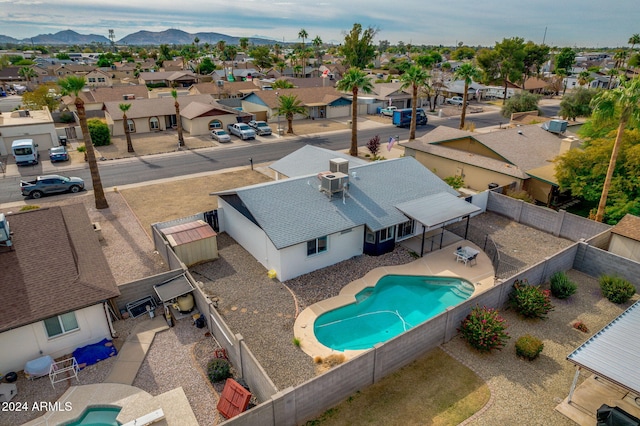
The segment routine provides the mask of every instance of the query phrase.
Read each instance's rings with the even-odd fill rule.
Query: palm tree
[[[412,87],[412,110],[409,140],[414,140],[415,138],[417,113],[416,113],[418,94],[418,89],[426,84],[430,76],[424,68],[418,65],[412,65],[405,73],[401,75],[400,80],[402,84],[401,88],[404,89],[408,87]]]
[[[300,57],[302,65],[303,70],[306,69],[306,63],[305,56],[306,52],[305,45],[305,39],[308,38],[308,34],[306,30],[303,28],[298,32],[298,37],[302,39],[302,46],[300,50]]]
[[[178,135],[179,147],[185,146],[182,130],[181,118],[180,113],[180,107],[179,103],[177,99],[178,95],[177,91],[174,89],[175,90],[171,90],[171,96],[174,98],[175,102],[174,104],[176,112],[176,120]]]
[[[481,78],[481,73],[479,69],[474,66],[470,63],[464,63],[455,71],[454,75],[456,79],[464,80],[464,91],[463,96],[462,109],[459,128],[462,129],[464,128],[467,104],[468,92],[469,86],[473,81]]]
[[[603,186],[602,192],[595,219],[598,223],[603,221],[608,194],[618,155],[622,141],[624,130],[627,124],[631,119],[640,120],[640,76],[623,83],[615,89],[600,92],[591,102],[593,109],[593,116],[596,121],[601,120],[607,120],[619,115],[619,121],[615,140]]]
[[[249,44],[249,39],[245,37],[243,37],[239,39],[239,43],[241,50],[246,52],[247,49]]]
[[[80,123],[82,133],[86,150],[87,159],[89,163],[95,200],[95,205],[97,209],[104,209],[109,207],[108,203],[105,196],[96,160],[94,148],[91,139],[87,124],[86,113],[83,100],[78,96],[86,84],[84,77],[72,76],[58,80],[58,84],[61,88],[64,95],[74,94],[75,98],[75,105]]]
[[[566,83],[565,79],[568,75],[567,70],[563,68],[560,68],[555,71],[556,76],[559,80],[559,84],[563,85],[562,86],[562,96],[564,96],[566,91]]]
[[[635,46],[635,45],[640,44],[640,34],[636,33],[631,36],[628,42],[630,45],[631,43],[631,50],[632,52]]]
[[[302,106],[300,100],[294,95],[282,95],[278,97],[278,107],[276,108],[276,112],[278,116],[284,115],[287,120],[288,124],[288,128],[287,133],[293,133],[293,118],[295,114],[308,115],[306,107]]]
[[[127,144],[127,149],[129,153],[135,152],[132,143],[130,133],[130,129],[128,123],[128,119],[126,113],[130,108],[132,104],[121,103],[123,104],[119,104],[119,108],[123,113],[123,123],[124,131],[126,136]]]
[[[355,67],[351,67],[346,71],[341,80],[337,83],[336,88],[342,91],[351,91],[352,95],[352,115],[351,144],[349,154],[353,156],[358,156],[357,143],[357,123],[358,109],[357,98],[360,90],[365,93],[371,93],[373,87],[369,78],[363,71]]]
[[[322,53],[321,48],[323,44],[323,42],[320,36],[316,36],[313,40],[312,43],[314,47],[314,51],[316,60],[316,68],[319,69],[320,63],[321,65]]]
[[[38,75],[36,71],[32,68],[28,66],[24,66],[22,67],[21,67],[18,73],[23,79],[27,81],[27,83],[31,83],[33,78],[37,77]]]
[[[583,86],[587,84],[592,80],[591,75],[589,71],[583,71],[579,73],[577,80],[580,86]]]
[[[304,48],[305,43],[305,39],[309,38],[308,37],[308,34],[306,30],[303,28],[299,31],[298,36],[298,38],[301,38],[303,47]]]

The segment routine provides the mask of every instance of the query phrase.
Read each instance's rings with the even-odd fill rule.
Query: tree
[[[529,40],[524,47],[524,65],[523,82],[522,86],[524,86],[526,79],[534,75],[539,76],[541,72],[542,67],[549,57],[550,47],[543,44],[539,45]]]
[[[94,146],[105,146],[110,145],[111,141],[110,131],[107,125],[103,121],[98,118],[87,119],[87,125],[92,142]]]
[[[565,80],[568,75],[567,70],[563,68],[558,68],[560,69],[556,69],[555,73],[556,77],[556,84],[555,82],[556,89],[556,95],[559,91],[559,88],[562,88],[562,94],[564,97],[566,90],[566,85],[567,87],[566,80]]]
[[[294,88],[294,84],[289,81],[284,79],[279,79],[272,83],[271,85],[272,89],[283,89]]]
[[[273,63],[272,60],[269,47],[265,45],[261,45],[250,49],[249,53],[253,59],[253,63],[258,66],[262,70],[271,67]]]
[[[306,107],[302,105],[300,100],[294,95],[282,95],[277,98],[279,103],[276,112],[278,116],[284,115],[286,119],[288,124],[288,128],[287,133],[293,134],[293,121],[294,115],[299,114],[304,115],[308,115]]]
[[[76,97],[74,103],[76,108],[83,136],[87,158],[89,164],[91,175],[95,201],[95,205],[97,209],[104,209],[109,207],[108,203],[105,196],[101,180],[93,146],[88,128],[85,109],[84,102],[78,95],[85,86],[85,81],[83,77],[74,76],[70,76],[63,79],[58,80],[58,84],[65,95],[73,94]]]
[[[463,96],[462,109],[459,128],[464,129],[465,120],[468,96],[469,85],[475,80],[480,79],[481,75],[480,70],[474,66],[470,63],[464,63],[455,71],[454,75],[456,79],[460,79],[464,81],[464,91]]]
[[[303,28],[299,31],[298,36],[298,38],[301,38],[303,47],[304,47],[305,43],[305,38],[306,40],[309,36],[307,31]]]
[[[530,93],[526,91],[522,91],[522,92],[514,94],[503,106],[501,110],[501,115],[506,118],[510,118],[513,113],[532,111],[539,111],[538,104],[540,97],[541,96]]]
[[[455,50],[451,55],[451,58],[455,60],[463,60],[468,59],[468,60],[472,59],[475,55],[475,51],[474,49],[467,46],[461,46]]]
[[[351,67],[361,69],[366,68],[369,63],[375,58],[375,48],[373,45],[373,40],[378,31],[377,29],[370,27],[363,31],[362,24],[355,23],[351,31],[345,35],[345,39],[344,43],[339,50],[342,55],[344,55],[346,64]]]
[[[357,144],[357,126],[358,106],[357,102],[359,90],[365,93],[371,93],[373,87],[369,78],[363,71],[355,67],[351,67],[346,71],[341,80],[337,82],[336,89],[343,91],[350,91],[352,94],[352,109],[351,144],[349,154],[356,157],[358,155]]]
[[[430,76],[424,68],[418,65],[412,65],[405,73],[400,76],[400,80],[402,83],[401,89],[411,87],[412,91],[412,111],[410,127],[410,133],[409,140],[414,140],[415,138],[417,114],[416,111],[418,99],[418,89],[426,84]]]
[[[159,55],[158,60],[161,64],[165,61],[169,61],[173,59],[170,48],[167,44],[161,44],[159,48]]]
[[[249,39],[246,37],[242,37],[240,38],[239,39],[239,45],[241,50],[246,52],[248,48],[249,44]]]
[[[638,33],[634,34],[629,38],[629,39],[628,43],[631,44],[631,49],[630,49],[632,52],[635,46],[635,45],[640,44],[640,34]]]
[[[616,89],[601,92],[592,100],[593,114],[593,118],[597,121],[611,119],[617,115],[619,118],[619,122],[607,172],[605,178],[595,220],[599,222],[603,221],[608,194],[622,140],[623,134],[626,127],[630,120],[640,120],[640,76],[623,83]]]
[[[590,72],[588,71],[581,71],[578,76],[577,80],[580,86],[584,86],[591,82],[593,79]]]
[[[524,45],[524,40],[519,37],[513,37],[509,39],[503,39],[501,43],[496,43],[495,50],[498,54],[499,60],[498,68],[500,73],[500,79],[502,80],[504,88],[503,105],[506,103],[508,88],[508,81],[513,83],[522,81],[525,54]]]
[[[31,82],[34,77],[35,79],[38,75],[35,70],[28,66],[22,66],[18,72],[21,77],[28,82]]]
[[[23,105],[27,108],[33,110],[39,110],[46,106],[52,112],[58,109],[60,103],[55,93],[56,89],[56,85],[52,83],[46,83],[39,86],[30,92],[25,92],[22,96]],[[50,92],[51,89],[55,92]]]
[[[316,68],[319,69],[324,53],[321,49],[323,44],[323,42],[320,36],[316,36],[312,41],[312,42],[314,49],[314,55],[316,59]]]
[[[556,57],[555,64],[555,69],[563,69],[567,71],[571,69],[575,60],[576,53],[572,48],[568,47],[564,47]]]
[[[216,69],[216,66],[209,57],[205,57],[199,65],[200,71],[200,73],[205,75],[210,74]]]
[[[590,117],[592,113],[592,109],[590,103],[596,92],[592,89],[588,89],[580,87],[576,89],[564,97],[560,103],[560,108],[558,115],[566,119],[571,119],[575,121],[577,117]]]
[[[127,152],[131,153],[135,152],[132,143],[130,133],[130,129],[128,123],[128,119],[126,113],[131,107],[131,103],[119,103],[119,108],[123,113],[123,125],[127,143]]]
[[[175,101],[174,105],[176,113],[176,122],[177,126],[178,136],[179,147],[185,146],[182,130],[182,126],[180,112],[180,105],[177,98],[178,94],[175,89],[171,91],[171,95]]]

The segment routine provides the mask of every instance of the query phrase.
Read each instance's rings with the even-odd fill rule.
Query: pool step
[[[465,298],[469,298],[474,292],[475,291],[475,287],[471,284],[464,282],[459,283],[459,284],[452,288],[452,292],[458,296],[461,297]]]

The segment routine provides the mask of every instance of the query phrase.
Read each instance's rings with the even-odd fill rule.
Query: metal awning
[[[640,394],[640,369],[638,365],[640,350],[640,306],[640,301],[638,301],[570,354],[567,358],[570,362],[610,381],[636,394]],[[570,394],[570,398],[576,383],[575,378]]]
[[[397,209],[407,216],[418,221],[428,229],[432,229],[482,210],[480,208],[468,202],[463,199],[449,193],[439,193],[396,205]]]
[[[188,293],[195,289],[191,283],[183,273],[182,275],[160,284],[154,286],[154,290],[162,302],[166,302]]]

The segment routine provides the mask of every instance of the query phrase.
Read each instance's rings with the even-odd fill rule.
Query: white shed
[[[609,252],[616,254],[637,262],[640,262],[640,217],[635,216],[627,213],[611,230],[611,237],[609,245]]]

